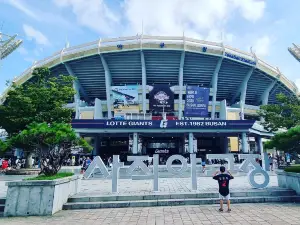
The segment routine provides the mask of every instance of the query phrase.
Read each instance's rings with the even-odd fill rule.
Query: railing
[[[202,47],[204,46],[219,50],[223,52],[228,50],[232,53],[245,58],[253,58],[253,54],[246,52],[233,48],[229,46],[225,46],[221,43],[199,40],[182,36],[181,37],[175,36],[166,37],[162,36],[136,35],[136,36],[125,37],[105,39],[101,39],[83,44],[67,48],[65,48],[42,60],[35,62],[32,67],[26,70],[19,76],[14,79],[13,82],[17,82],[22,79],[29,79],[33,69],[36,67],[40,67],[45,66],[52,67],[60,63],[64,63],[64,58],[70,55],[78,53],[84,53],[79,57],[85,57],[84,52],[91,50],[93,50],[93,54],[97,53],[101,53],[101,48],[106,47],[111,47],[119,45],[134,44],[138,44],[139,48],[143,48],[143,44],[159,43],[158,42],[177,44],[175,45],[181,44],[183,47],[187,45],[191,46],[195,46]],[[277,68],[270,65],[260,59],[257,59],[259,64],[273,72],[272,76],[276,75],[280,75],[280,80],[290,89],[297,94],[298,90],[295,84],[291,82],[284,76],[280,72]],[[5,97],[10,86],[3,93],[0,98],[3,103],[3,98]]]

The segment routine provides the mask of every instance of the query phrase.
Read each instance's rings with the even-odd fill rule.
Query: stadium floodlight
[[[4,59],[5,58],[13,52],[21,45],[23,41],[21,39],[17,39],[17,35],[15,35],[11,36],[0,32],[0,60]]]
[[[289,47],[288,50],[294,57],[295,58],[299,61],[300,61],[300,46],[293,43],[293,47]]]

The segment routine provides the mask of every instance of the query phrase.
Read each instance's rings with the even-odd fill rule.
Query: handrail
[[[253,54],[229,46],[225,46],[221,43],[202,40],[180,36],[161,36],[139,35],[134,36],[113,38],[101,39],[101,47],[109,46],[113,46],[114,43],[121,44],[128,43],[128,42],[137,44],[140,46],[141,41],[144,45],[148,43],[152,43],[156,41],[169,42],[175,43],[182,42],[182,44],[188,45],[189,44],[199,46],[207,45],[211,47],[214,47],[231,51],[232,53],[236,54],[241,57],[249,58],[253,58]],[[62,59],[70,54],[74,54],[82,52],[88,50],[95,49],[98,51],[99,40],[94,41],[67,48],[65,48],[63,54]],[[52,61],[57,60],[60,56],[61,51],[57,51],[52,55],[39,61],[35,65],[36,67],[40,67]],[[280,74],[280,80],[289,88],[294,92],[298,93],[298,89],[295,84],[288,80],[284,75]],[[274,67],[270,65],[262,60],[258,58],[257,62],[271,71],[276,74],[278,74],[278,70]],[[30,67],[12,81],[16,82],[17,81],[32,71]],[[6,89],[0,97],[1,98],[7,93]]]

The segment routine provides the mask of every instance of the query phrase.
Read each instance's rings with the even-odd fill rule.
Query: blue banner
[[[220,129],[232,129],[236,130],[241,129],[248,129],[252,127],[255,121],[253,120],[191,120],[193,121],[187,120],[171,120],[167,121],[161,120],[162,121],[156,120],[122,120],[124,121],[116,120],[104,120],[82,119],[76,119],[71,121],[72,127],[75,129],[136,129],[216,129],[216,131]]]
[[[210,90],[209,88],[204,88],[196,86],[187,86],[186,90],[185,107],[184,112],[184,116],[189,117],[206,117],[209,115],[208,114],[209,94]]]

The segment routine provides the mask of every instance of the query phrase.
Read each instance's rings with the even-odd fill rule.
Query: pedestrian
[[[112,158],[110,156],[108,159],[108,167],[110,167],[111,169],[112,165]]]
[[[202,171],[204,174],[205,171],[206,163],[205,159],[204,159],[201,164],[202,164]]]
[[[271,154],[269,154],[268,160],[269,158],[270,171],[273,171],[273,158]]]
[[[228,170],[226,174],[225,172],[226,170],[224,166],[220,166],[220,171],[218,171],[213,175],[213,179],[218,181],[219,187],[219,191],[220,207],[219,211],[222,212],[223,212],[223,201],[226,200],[227,202],[228,212],[232,211],[231,210],[230,205],[230,198],[229,185],[229,181],[234,178]]]

